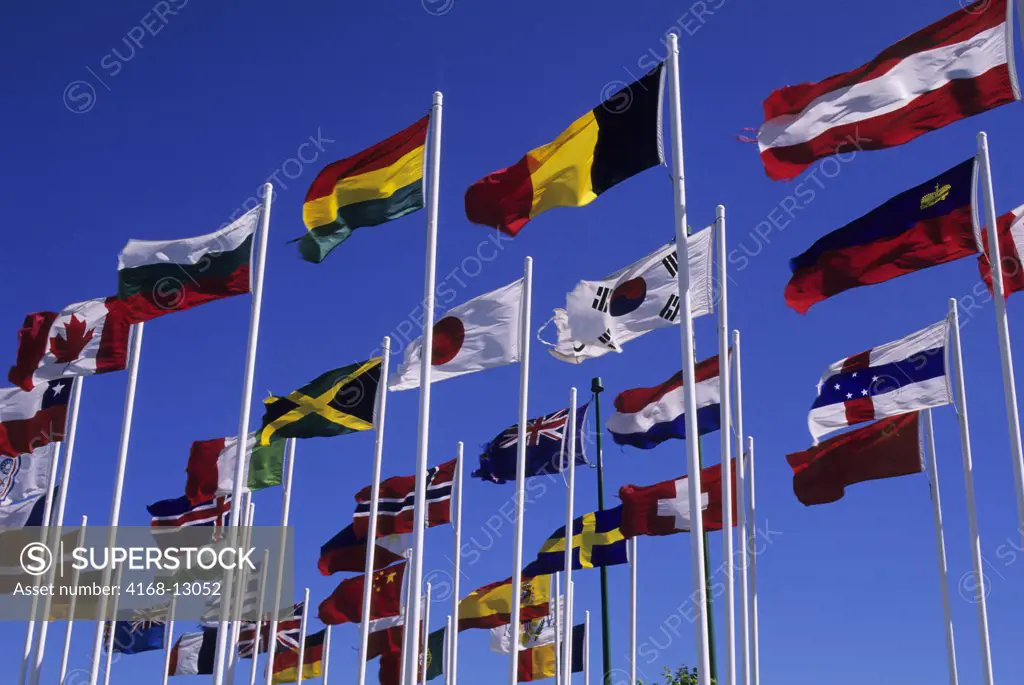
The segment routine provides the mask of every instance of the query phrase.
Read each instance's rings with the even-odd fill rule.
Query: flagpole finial
[[[441,106],[443,103],[443,95],[441,91],[435,91],[433,94],[433,105],[437,106]]]
[[[596,377],[592,379],[591,392],[596,394],[602,392],[604,388],[601,377]]]
[[[984,131],[980,131],[977,135],[977,140],[980,148],[984,148],[987,147],[987,133]]]

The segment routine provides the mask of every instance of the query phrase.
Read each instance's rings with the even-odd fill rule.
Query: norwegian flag
[[[415,476],[396,476],[380,482],[376,537],[412,533],[414,529]],[[450,523],[452,486],[456,459],[428,469],[426,476],[426,528]],[[353,517],[353,530],[359,538],[365,539],[368,533],[371,493],[371,486],[366,486],[355,495],[357,505]]]
[[[186,495],[178,498],[163,500],[147,506],[147,510],[152,517],[150,531],[160,547],[180,546],[178,543],[184,540],[194,543],[198,540],[188,533],[196,527],[212,527],[210,542],[216,542],[223,538],[223,529],[228,525],[231,506],[231,497],[218,497],[213,500],[197,505],[192,505]]]
[[[243,623],[239,633],[238,654],[239,658],[253,658],[254,653],[266,653],[270,632],[270,621],[259,621],[259,642],[258,649],[254,649],[257,641],[256,628],[257,622],[247,622]],[[289,616],[279,620],[276,641],[278,645],[295,651],[299,648],[298,643],[301,627],[301,618],[304,611],[304,603],[300,602],[292,606]]]
[[[569,409],[565,408],[550,414],[527,421],[525,432],[527,469],[526,476],[533,476],[562,471],[568,465],[565,453]],[[489,444],[480,458],[480,468],[473,472],[471,476],[497,483],[502,483],[515,480],[516,460],[518,444],[518,423],[506,429]],[[575,454],[576,464],[586,464],[584,440],[584,426],[588,404],[578,408],[575,429],[577,433]]]

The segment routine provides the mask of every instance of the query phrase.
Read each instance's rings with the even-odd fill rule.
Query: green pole
[[[603,453],[602,443],[603,427],[601,422],[600,403],[600,393],[604,390],[600,377],[594,377],[592,381],[591,390],[593,394],[596,430],[598,511],[605,511],[604,498]],[[610,622],[608,607],[608,591],[607,568],[602,566],[600,570],[601,603],[602,611],[602,633],[603,681],[604,685],[611,685]]]

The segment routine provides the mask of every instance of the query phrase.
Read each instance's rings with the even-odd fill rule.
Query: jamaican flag
[[[380,377],[381,358],[375,358],[327,372],[284,397],[272,396],[265,400],[265,412],[260,430],[260,444],[267,445],[273,440],[289,438],[329,437],[371,429],[376,395]]]

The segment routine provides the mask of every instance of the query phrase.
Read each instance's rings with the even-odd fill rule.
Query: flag
[[[126,303],[128,319],[134,323],[147,321],[172,312],[186,310],[208,302],[250,292],[250,265],[252,249],[261,209],[257,207],[230,224],[210,234],[175,240],[130,240],[119,255],[118,272],[118,297]]]
[[[62,379],[36,385],[32,391],[26,392],[19,388],[0,388],[0,455],[14,457],[29,453],[52,442],[58,442],[63,439],[67,407],[70,397],[72,380]]]
[[[619,494],[622,501],[622,533],[627,538],[642,535],[662,536],[691,531],[689,488],[688,477],[684,476],[677,479],[664,481],[650,486],[626,485],[620,489]],[[701,474],[701,500],[703,532],[722,530],[723,525],[722,478],[721,463],[702,469]],[[736,492],[734,461],[730,462],[732,490]],[[733,505],[733,517],[734,525],[738,518],[735,509],[736,503],[734,498]]]
[[[18,347],[15,365],[11,367],[8,377],[11,382],[26,391],[31,391],[36,384],[65,377],[98,374],[126,368],[130,324],[125,309],[116,297],[90,300],[70,305],[59,312],[38,312],[27,315],[18,336]]]
[[[458,631],[473,628],[490,628],[510,623],[511,619],[511,578],[480,587],[458,602]],[[520,587],[520,620],[529,620],[548,615],[551,598],[549,575],[538,575],[529,578],[524,572]]]
[[[976,254],[980,251],[980,237],[975,234],[973,203],[975,162],[973,158],[894,197],[867,214],[816,241],[807,251],[789,262],[793,275],[785,290],[786,303],[801,315],[818,302],[849,289],[888,281],[903,275]]]
[[[326,632],[326,628],[306,637],[304,642],[302,674],[304,680],[320,677],[322,673],[323,649]],[[272,683],[288,683],[297,682],[298,670],[298,650],[279,648],[275,656]]]
[[[765,121],[758,133],[759,150],[766,172],[774,180],[792,179],[816,160],[846,151],[883,149],[906,143],[928,132],[1017,99],[1007,63],[1013,46],[1006,43],[1007,0],[981,0],[961,9],[887,48],[870,62],[858,68],[817,82],[785,87],[774,91],[764,102]]]
[[[396,476],[380,482],[376,537],[382,537],[391,535],[412,533],[414,529],[415,476]],[[451,523],[451,506],[452,484],[456,463],[454,459],[437,466],[429,468],[426,473],[425,488],[425,502],[426,528]],[[355,495],[357,504],[353,517],[353,530],[359,538],[366,539],[369,525],[371,486],[366,486]]]
[[[166,605],[156,609],[154,616],[146,612],[137,612],[137,617],[132,620],[124,621],[116,621],[113,638],[113,652],[129,655],[164,649],[165,631],[168,607]],[[111,623],[106,622],[106,633],[108,637]],[[108,644],[108,640],[104,638],[104,648]]]
[[[31,523],[35,525],[45,525],[42,516],[46,495],[50,487],[50,472],[54,457],[54,446],[50,444],[39,448],[29,454],[14,456],[0,456],[0,528],[21,528]]]
[[[382,224],[420,209],[424,206],[423,185],[426,140],[430,118],[426,116],[391,137],[352,156],[332,163],[320,171],[307,192],[303,207],[303,220],[309,232],[299,240],[299,251],[304,260],[315,263],[322,262],[332,250],[347,239],[355,229]]]
[[[367,661],[377,657],[401,653],[404,635],[403,617],[400,613],[393,615],[369,621],[369,632],[367,652]]]
[[[234,436],[196,442],[192,444],[186,469],[187,476],[186,495],[192,505],[206,502],[214,498],[232,494],[238,455],[238,437]],[[249,490],[254,491],[281,484],[285,441],[275,441],[266,446],[259,445],[257,433],[249,433],[245,449],[245,458],[248,463],[248,478],[246,484]]]
[[[270,620],[255,622],[243,622],[239,632],[238,649],[238,657],[243,658],[253,658],[254,653],[266,653],[270,642]],[[280,647],[297,650],[301,626],[301,617],[304,611],[304,603],[300,602],[293,605],[289,613],[279,619],[275,643]],[[259,627],[258,636],[259,644],[257,650],[257,626]]]
[[[362,622],[362,602],[365,584],[365,574],[341,582],[332,594],[319,605],[319,619],[327,625],[337,625],[350,622],[357,623]],[[407,563],[403,562],[374,572],[371,580],[372,594],[370,620],[381,618],[399,613],[401,609],[402,586]]]
[[[912,412],[883,419],[867,426],[835,436],[805,451],[789,454],[786,458],[794,473],[793,486],[797,498],[807,506],[835,502],[843,497],[846,486],[868,481],[915,474],[923,471],[923,460],[919,437],[918,412]]]
[[[520,622],[519,637],[519,649],[523,651],[539,645],[554,644],[556,632],[556,615],[552,610],[547,616]],[[490,646],[492,653],[511,654],[512,630],[511,624],[504,624],[490,629]],[[560,601],[560,605],[564,608],[564,602]]]
[[[945,366],[945,346],[951,323],[946,319],[898,340],[838,361],[827,369],[818,385],[818,396],[811,408],[808,419],[809,430],[815,441],[838,428],[951,403],[952,397]]]
[[[1024,290],[1024,264],[1021,259],[1024,254],[1024,204],[998,218],[997,224],[1004,293],[1007,298],[1010,294]],[[984,254],[979,257],[979,270],[989,289],[992,293],[992,282],[986,229],[983,233]]]
[[[576,570],[628,563],[627,542],[621,529],[623,506],[585,514],[573,520],[571,544],[572,550],[572,568]],[[524,576],[536,576],[564,571],[564,553],[566,541],[565,525],[553,533],[541,547],[536,559],[523,570]]]
[[[284,397],[271,396],[265,400],[265,411],[260,432],[261,445],[269,445],[271,440],[290,438],[330,437],[373,429],[373,415],[382,359],[378,357],[329,371]]]
[[[197,632],[186,633],[181,636],[172,648],[168,673],[172,676],[183,675],[208,675],[213,674],[217,639],[217,628],[212,628]]]
[[[517,667],[518,673],[518,682],[528,682],[557,676],[556,661],[556,639],[553,621],[550,626],[540,628],[536,621],[523,623]],[[573,627],[572,638],[573,642],[571,672],[578,673],[583,671],[585,635],[585,624],[579,624]],[[511,637],[506,627],[492,629],[492,650],[507,654],[511,653]],[[503,636],[495,640],[495,631],[503,631]]]
[[[221,530],[229,524],[228,518],[231,506],[230,497],[219,497],[208,502],[193,506],[185,495],[178,498],[163,500],[147,506],[147,510],[151,516],[151,532],[157,542],[162,548],[178,546],[179,537],[175,533],[195,526],[212,527],[210,542],[221,540]],[[188,534],[189,541],[194,544],[195,538]]]
[[[420,659],[419,672],[422,680],[430,681],[444,674],[445,648],[445,642],[446,628],[441,628],[430,633],[427,637],[427,643]]]
[[[559,341],[549,345],[549,353],[557,359],[576,364],[612,351],[621,353],[625,343],[654,330],[679,324],[680,302],[678,292],[678,265],[676,245],[672,242],[604,279],[592,281],[583,280],[567,295],[565,310],[556,309],[553,320]],[[713,258],[713,229],[709,227],[688,237],[688,252],[693,319],[711,313],[714,308]]]
[[[551,414],[530,420],[526,423],[526,477],[562,472],[568,465],[566,437],[569,409],[565,408]],[[480,467],[472,472],[471,476],[482,480],[503,484],[509,481],[515,482],[518,445],[518,423],[506,429],[487,445],[480,457]],[[589,403],[578,408],[576,418],[575,463],[583,465],[587,464],[585,445],[586,434],[584,428]]]
[[[686,439],[685,416],[685,392],[681,370],[671,378],[659,385],[647,388],[636,388],[621,392],[614,401],[615,411],[608,419],[607,426],[615,443],[622,445],[628,445],[642,449],[650,449],[670,439]],[[701,436],[720,429],[720,401],[721,393],[718,355],[695,364],[695,391],[698,431]]]
[[[465,201],[466,214],[470,222],[496,228],[513,237],[533,218],[552,207],[584,207],[601,194],[623,181],[649,168],[664,164],[661,117],[661,104],[664,64],[660,64],[641,79],[625,87],[576,120],[552,142],[530,151],[514,165],[488,175],[472,184],[466,192]]]
[[[236,595],[233,594],[228,607],[229,620],[238,620],[244,618],[254,618],[259,616],[258,610],[259,606],[261,574],[265,572],[262,563],[258,561],[254,563],[256,570],[247,570],[245,590],[242,597],[242,604],[236,615]],[[200,617],[200,624],[205,628],[217,627],[221,620],[223,612],[222,595],[214,595],[205,602],[204,610]],[[239,583],[239,577],[235,574],[234,582]],[[237,586],[232,591],[237,593]]]
[[[433,335],[431,359],[432,369],[432,382],[513,363],[519,360],[519,344],[520,318],[524,289],[523,278],[510,284],[482,295],[452,309],[433,325]],[[389,381],[389,389],[395,391],[417,388],[420,384],[420,369],[422,354],[422,336],[407,346],[403,360]]]
[[[355,533],[354,524],[350,524],[321,547],[318,568],[322,575],[328,576],[338,572],[363,572],[365,568],[366,544],[365,536],[359,536]],[[377,538],[374,559],[375,569],[380,569],[404,558],[404,551],[409,548],[408,535],[396,535]]]

